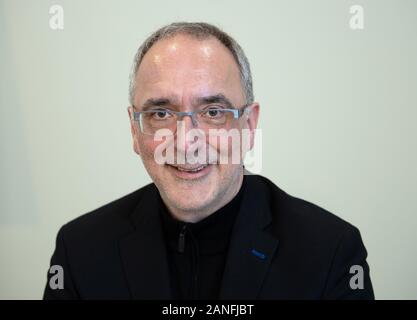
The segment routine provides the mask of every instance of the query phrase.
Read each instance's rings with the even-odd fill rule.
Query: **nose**
[[[197,135],[200,138],[201,134],[198,129],[198,125],[196,120],[191,112],[190,114],[183,115],[182,119],[177,123],[176,138],[176,144],[175,142],[176,147],[177,157],[178,157],[177,161],[182,161],[179,159],[186,159],[188,150],[193,146],[194,148],[198,145],[192,146],[196,143],[195,139]],[[189,132],[194,129],[197,129],[198,131]],[[196,141],[199,142],[199,140]]]
[[[186,131],[187,132],[194,127],[198,126],[197,125],[196,118],[195,120],[194,114],[190,113],[188,115],[188,113],[184,115],[183,116],[181,120],[183,121],[183,125]]]
[[[176,139],[177,151],[184,152],[186,152],[192,143],[192,141],[188,141],[188,139],[186,139],[187,135],[187,134],[190,130],[194,129],[194,122],[193,115],[191,114],[185,114],[187,115],[183,115],[181,119],[177,122]]]

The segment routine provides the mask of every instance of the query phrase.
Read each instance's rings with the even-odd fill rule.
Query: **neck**
[[[208,205],[206,207],[200,208],[193,210],[184,210],[180,208],[174,207],[169,205],[167,201],[164,200],[164,202],[169,211],[174,218],[180,221],[195,223],[200,221],[204,219],[212,214],[224,206],[232,200],[236,196],[240,189],[242,185],[243,179],[243,170],[237,176],[231,184],[227,191],[221,194]]]

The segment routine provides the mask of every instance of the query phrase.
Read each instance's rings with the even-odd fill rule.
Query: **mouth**
[[[194,165],[178,165],[166,164],[166,165],[171,172],[177,177],[183,179],[189,180],[201,178],[207,175],[208,175],[211,170],[213,165],[211,164],[206,164],[200,165],[202,164]]]

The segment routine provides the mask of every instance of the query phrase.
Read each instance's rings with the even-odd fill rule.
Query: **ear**
[[[246,118],[248,128],[250,131],[250,149],[252,149],[254,145],[255,134],[259,117],[260,107],[259,103],[255,102],[249,107],[248,108]]]
[[[140,135],[138,124],[134,119],[133,114],[134,116],[134,110],[132,106],[129,106],[127,109],[129,118],[131,131],[132,137],[133,146],[133,150],[140,156],[139,140],[139,133]]]

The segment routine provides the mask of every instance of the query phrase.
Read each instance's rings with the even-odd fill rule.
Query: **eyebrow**
[[[196,98],[195,100],[197,105],[208,104],[218,103],[226,106],[226,108],[234,108],[232,103],[231,102],[225,95],[221,94],[215,94],[217,95],[212,95],[201,97]]]
[[[151,108],[156,107],[162,107],[170,105],[172,105],[172,103],[170,99],[166,97],[161,97],[159,98],[150,98],[146,100],[141,109],[144,111]]]
[[[223,94],[219,93],[219,94],[212,95],[194,98],[193,100],[193,104],[198,106],[206,104],[211,104],[216,103],[224,105],[227,108],[234,108],[230,100]],[[150,98],[145,101],[141,108],[142,111],[145,111],[151,108],[158,107],[163,107],[167,106],[178,105],[176,99],[171,99],[168,97],[161,97],[157,98]]]

